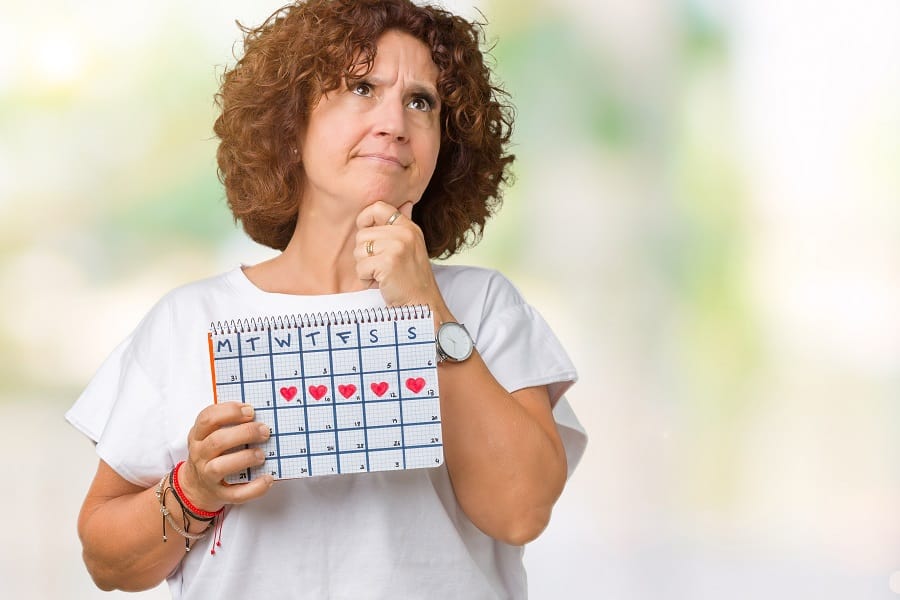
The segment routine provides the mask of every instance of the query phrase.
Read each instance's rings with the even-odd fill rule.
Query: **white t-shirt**
[[[521,547],[507,545],[485,535],[472,524],[456,501],[445,466],[434,468],[278,481],[266,495],[249,503],[227,507],[223,523],[222,546],[214,556],[207,551],[212,535],[199,542],[167,580],[174,599],[245,598],[432,598],[437,599],[526,598],[527,590]],[[213,401],[206,333],[211,322],[245,318],[384,306],[379,290],[320,296],[299,296],[264,292],[250,282],[239,267],[220,276],[186,285],[167,294],[144,318],[133,333],[112,352],[65,418],[95,442],[98,455],[126,480],[145,487],[155,485],[164,474],[187,455],[186,438],[198,412]],[[586,435],[562,395],[577,378],[575,368],[545,321],[500,273],[480,268],[434,265],[435,276],[450,310],[467,327],[492,374],[508,391],[547,384],[571,473],[586,445]]]

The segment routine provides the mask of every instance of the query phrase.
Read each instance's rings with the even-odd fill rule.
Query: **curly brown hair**
[[[514,156],[507,152],[514,114],[506,92],[496,84],[482,54],[483,24],[469,21],[434,6],[417,6],[408,0],[305,0],[279,8],[260,27],[248,28],[238,24],[244,34],[244,54],[232,68],[225,71],[216,100],[221,112],[213,127],[220,140],[217,156],[219,177],[225,187],[228,203],[235,218],[254,241],[283,251],[295,230],[305,177],[297,145],[311,112],[323,94],[338,88],[348,79],[370,72],[379,37],[389,29],[405,32],[425,43],[438,70],[437,88],[441,102],[441,146],[434,174],[413,212],[413,220],[422,228],[430,258],[447,258],[466,245],[474,245],[482,236],[485,221],[499,206]]]

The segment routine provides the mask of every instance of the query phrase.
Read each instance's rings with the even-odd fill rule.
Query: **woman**
[[[244,56],[225,76],[218,99],[223,112],[215,124],[220,172],[233,214],[252,238],[281,251],[274,259],[179,288],[162,299],[104,364],[66,418],[96,442],[100,463],[78,520],[85,562],[98,587],[140,591],[168,578],[174,598],[245,598],[267,593],[276,598],[520,598],[526,595],[521,546],[539,535],[585,442],[560,396],[576,378],[574,367],[545,323],[504,277],[490,270],[432,265],[430,258],[450,256],[479,233],[498,199],[513,157],[505,152],[512,118],[479,53],[480,29],[464,20],[434,7],[418,7],[406,0],[311,0],[283,7],[258,28],[246,30]],[[224,485],[225,476],[263,463],[262,452],[244,446],[262,442],[271,434],[248,406],[235,403],[210,404],[209,360],[202,332],[208,323],[240,316],[291,314],[388,305],[428,304],[437,326],[463,322],[476,343],[471,353],[439,349],[446,359],[438,365],[445,461],[444,467],[273,482],[265,476],[243,485]],[[169,544],[161,541],[160,493],[169,501]],[[213,535],[200,540],[218,519],[223,546],[210,554]],[[467,330],[455,327],[463,345]],[[172,496],[187,509],[175,511]]]

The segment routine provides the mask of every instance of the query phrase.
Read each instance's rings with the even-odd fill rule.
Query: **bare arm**
[[[566,476],[566,456],[551,411],[547,388],[543,386],[522,389],[509,394],[492,376],[477,351],[463,363],[441,363],[439,370],[442,415],[446,462],[457,500],[471,521],[487,534],[509,544],[520,545],[535,539],[548,524],[552,508],[562,491]]]
[[[548,389],[544,386],[528,388],[509,393],[498,383],[476,351],[463,363],[442,363],[439,367],[445,458],[457,500],[471,521],[488,535],[511,544],[523,544],[535,538],[546,526],[553,505],[563,489],[566,475],[566,457],[551,411]],[[454,320],[435,281],[421,231],[410,219],[412,206],[409,202],[398,209],[405,218],[394,219],[393,225],[385,225],[396,210],[385,202],[376,202],[362,211],[357,220],[358,232],[354,253],[360,278],[377,282],[385,301],[393,305],[419,303],[431,305],[436,324]],[[368,241],[374,241],[371,253],[366,250]]]
[[[154,487],[146,489],[128,482],[101,460],[79,515],[78,530],[82,543],[84,561],[97,586],[104,590],[138,591],[154,587],[173,571],[185,555],[185,546],[180,535],[167,526],[168,543],[162,541],[162,518]],[[268,428],[252,420],[254,415],[242,412],[239,403],[226,403],[208,407],[199,414],[189,436],[189,457],[179,474],[184,494],[198,507],[212,512],[229,503],[241,503],[264,494],[271,487],[272,478],[264,477],[247,484],[228,486],[221,483],[225,475],[263,462],[255,449],[246,449],[223,455],[226,450],[241,445],[263,441],[268,435]],[[167,505],[179,527],[184,528],[185,523],[174,499],[170,499]],[[210,525],[189,518],[189,531],[198,533]]]

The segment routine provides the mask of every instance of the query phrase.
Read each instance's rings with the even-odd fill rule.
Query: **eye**
[[[352,93],[361,96],[368,97],[372,95],[372,86],[365,82],[356,82],[350,84],[349,88]]]
[[[432,110],[435,104],[434,98],[424,95],[415,96],[409,103],[408,106],[414,110],[424,112],[428,112]]]

